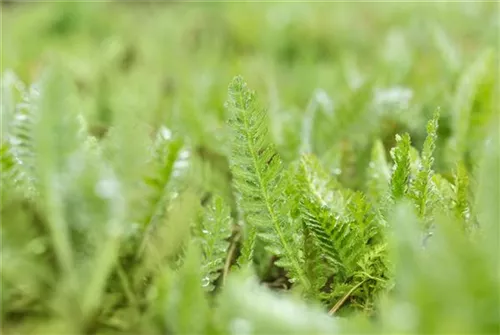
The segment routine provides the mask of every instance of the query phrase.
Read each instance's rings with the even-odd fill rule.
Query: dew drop
[[[202,278],[202,287],[208,287],[210,283],[210,279],[206,276],[207,277]]]

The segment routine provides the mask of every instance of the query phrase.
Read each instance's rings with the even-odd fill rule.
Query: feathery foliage
[[[361,251],[360,245],[362,242],[356,234],[355,230],[349,235],[351,229],[348,222],[343,221],[344,213],[347,202],[340,190],[334,190],[334,183],[329,176],[327,172],[323,170],[316,159],[310,156],[302,156],[300,165],[301,181],[303,184],[303,189],[301,201],[301,212],[304,222],[314,234],[325,255],[331,264],[337,267],[338,273],[345,273],[356,261],[357,257]]]
[[[231,124],[233,128],[232,144],[231,165],[235,185],[242,198],[240,205],[245,214],[246,222],[257,230],[257,236],[263,240],[268,250],[280,258],[279,265],[288,270],[292,281],[297,281],[307,289],[309,285],[303,269],[303,260],[296,252],[296,243],[290,225],[290,220],[282,196],[285,188],[281,173],[283,169],[280,156],[269,142],[268,135],[267,120],[263,111],[257,104],[254,92],[250,91],[241,77],[235,77],[229,87],[229,99],[227,103],[227,108],[231,114]],[[252,255],[251,251],[246,255]],[[251,233],[249,238],[253,238]]]
[[[301,183],[300,193],[301,193],[300,209],[305,225],[315,238],[316,243],[322,251],[331,268],[328,274],[333,275],[333,292],[327,295],[331,299],[339,299],[344,295],[349,294],[360,285],[370,280],[378,281],[370,289],[365,285],[365,291],[378,290],[385,281],[387,267],[384,263],[384,242],[382,238],[381,224],[365,197],[362,193],[343,189],[328,174],[314,157],[305,155],[301,158],[299,179]],[[369,300],[371,293],[361,297],[361,300]],[[362,301],[360,305],[365,305],[368,301]]]
[[[11,182],[19,186],[20,190],[27,191],[26,195],[31,198],[36,197],[37,187],[37,176],[34,170],[35,158],[35,144],[33,136],[33,130],[38,117],[37,104],[37,100],[39,93],[37,87],[33,86],[27,91],[22,91],[23,96],[22,101],[16,104],[11,117],[8,135],[4,140],[4,145],[5,155],[9,155],[13,162],[3,171],[10,174]]]
[[[202,274],[203,285],[209,290],[213,290],[214,286],[211,284],[220,276],[225,274],[221,273],[224,269],[229,245],[228,241],[231,235],[231,229],[232,221],[229,208],[218,195],[210,203],[198,229],[198,237],[203,255]]]
[[[391,155],[394,161],[393,171],[391,181],[391,190],[392,198],[396,201],[401,199],[408,194],[411,170],[410,169],[410,152],[411,144],[409,134],[406,133],[401,136],[396,134],[396,139],[397,145],[391,151]]]
[[[0,169],[1,302],[0,319],[2,334],[446,334],[500,334],[499,223],[499,82],[494,68],[499,59],[497,3],[446,4],[264,3],[220,4],[215,10],[199,4],[167,6],[152,3],[132,6],[109,2],[54,2],[24,7],[11,0],[1,4],[2,27]]]
[[[415,178],[411,186],[412,190],[411,198],[412,197],[416,205],[419,216],[427,220],[432,204],[433,190],[434,186],[432,182],[433,170],[433,160],[434,162],[433,154],[435,149],[437,136],[439,113],[436,111],[432,119],[427,123],[427,136],[424,142],[421,156],[419,169]]]

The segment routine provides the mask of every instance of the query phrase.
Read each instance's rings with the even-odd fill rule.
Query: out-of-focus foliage
[[[116,333],[169,334],[402,334],[500,334],[500,183],[498,3],[175,3],[78,2],[28,3],[2,2],[1,123],[1,320],[3,334],[105,334]]]

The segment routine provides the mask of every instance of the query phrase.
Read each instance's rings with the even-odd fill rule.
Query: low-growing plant
[[[358,190],[346,188],[313,153],[303,153],[299,160],[285,164],[270,140],[266,113],[240,76],[231,82],[226,106],[231,130],[229,162],[236,207],[232,209],[216,187],[205,196],[207,171],[192,162],[191,151],[183,139],[162,126],[150,140],[144,133],[132,139],[129,135],[136,132],[133,114],[126,115],[100,140],[90,135],[82,115],[76,111],[69,83],[57,69],[50,72],[35,86],[23,91],[24,98],[14,110],[2,144],[2,321],[5,332],[41,333],[48,332],[79,333],[117,331],[151,333],[299,333],[392,332],[431,333],[456,332],[495,333],[499,330],[498,277],[497,266],[498,190],[490,188],[498,182],[498,134],[493,133],[484,147],[476,187],[472,190],[477,206],[472,205],[467,167],[459,161],[452,181],[433,171],[433,157],[440,114],[436,112],[429,122],[421,154],[412,147],[409,134],[396,135],[396,146],[391,150],[392,168],[380,140],[374,143],[365,186]],[[258,268],[269,274],[280,270],[270,283]],[[148,154],[133,156],[137,149]],[[281,294],[271,291],[281,286]]]
[[[0,5],[2,28],[0,158],[1,332],[7,334],[500,334],[500,166],[498,52],[498,3],[330,3],[124,4],[120,2],[18,4],[10,0]]]

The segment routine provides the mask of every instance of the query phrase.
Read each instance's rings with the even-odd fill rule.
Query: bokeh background
[[[444,143],[453,131],[460,79],[463,71],[478,59],[485,64],[492,80],[498,68],[498,39],[499,23],[498,4],[493,2],[407,2],[263,3],[115,2],[7,3],[2,5],[2,71],[12,71],[25,83],[34,82],[48,64],[61,64],[77,86],[82,108],[97,135],[106,131],[112,113],[122,108],[132,109],[142,115],[142,120],[154,125],[164,124],[189,136],[193,143],[216,153],[223,151],[225,113],[224,106],[229,80],[240,73],[257,92],[271,119],[272,136],[285,160],[295,159],[300,151],[303,115],[315,114],[310,149],[320,155],[339,149],[357,152],[369,150],[375,137],[381,137],[387,147],[392,147],[395,133],[408,131],[419,148],[425,135],[425,123],[437,107],[441,108],[440,140]],[[438,154],[438,170],[446,167],[445,156]],[[470,134],[470,146],[480,134]],[[357,176],[345,177],[355,186]]]

